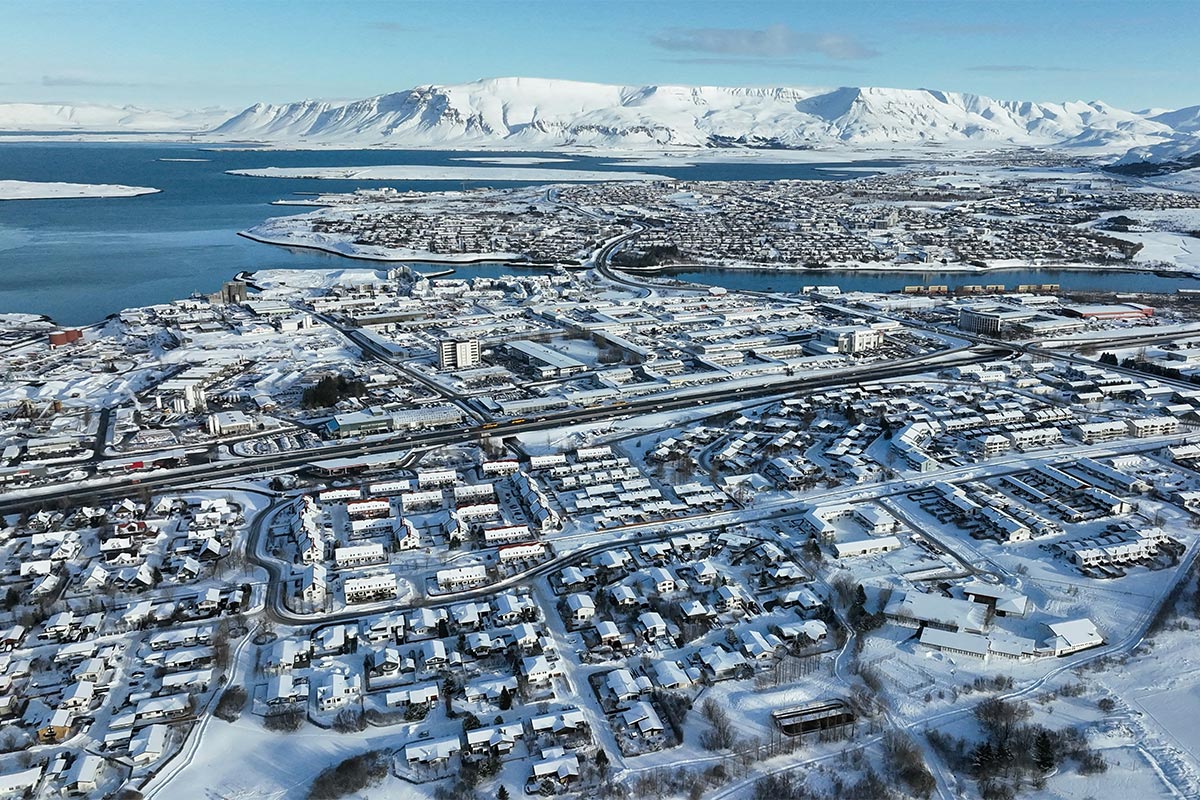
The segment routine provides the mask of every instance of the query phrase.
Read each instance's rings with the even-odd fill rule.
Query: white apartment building
[[[439,342],[438,350],[439,360],[439,370],[444,371],[455,371],[478,366],[481,362],[481,347],[478,339],[444,339]]]
[[[378,542],[359,545],[336,547],[334,553],[335,564],[339,568],[350,568],[382,563],[386,561],[387,557],[383,545]]]
[[[540,558],[544,557],[547,553],[546,545],[541,542],[526,543],[506,545],[498,549],[499,560],[504,563]]]
[[[1004,434],[1013,448],[1020,450],[1036,449],[1050,446],[1059,443],[1062,438],[1061,431],[1055,427],[1040,427],[1030,429],[1010,431]]]
[[[497,545],[523,541],[533,538],[533,533],[528,525],[511,525],[498,527],[488,528],[483,531],[484,541],[490,545]]]
[[[397,592],[397,585],[395,576],[391,574],[378,575],[350,578],[345,581],[343,585],[346,603],[361,603],[394,598]]]
[[[1130,427],[1122,420],[1093,423],[1084,423],[1073,426],[1073,433],[1085,444],[1099,443],[1116,440],[1131,435]]]
[[[1133,419],[1129,419],[1125,421],[1128,427],[1129,434],[1135,438],[1144,438],[1174,434],[1178,429],[1178,421],[1175,417],[1162,416]]]
[[[435,574],[438,587],[444,591],[451,591],[481,585],[487,582],[488,578],[486,567],[482,565],[471,566],[440,570]]]

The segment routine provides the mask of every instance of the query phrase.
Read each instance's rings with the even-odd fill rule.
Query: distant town
[[[1052,156],[1042,156],[1035,165],[960,164],[946,169],[907,169],[845,181],[636,181],[442,193],[401,193],[391,189],[366,189],[285,203],[321,208],[306,215],[271,219],[246,234],[268,242],[315,247],[366,258],[458,261],[480,258],[530,264],[586,264],[600,244],[624,234],[632,240],[615,248],[614,266],[641,272],[686,267],[812,270],[853,267],[983,270],[1020,266],[1129,267],[1145,246],[1138,235],[1162,231],[1188,233],[1200,199],[1195,193],[1137,187],[1122,178],[1067,166]],[[1180,272],[1182,265],[1141,255],[1137,267]]]
[[[415,195],[376,190],[319,198],[311,215],[268,222],[250,235],[363,256],[445,254],[445,274],[402,263],[315,271],[263,270],[231,278],[218,292],[120,312],[95,325],[68,329],[29,315],[1,316],[0,797],[345,797],[368,789],[399,797],[944,797],[1083,796],[1116,779],[1136,797],[1197,797],[1200,775],[1169,697],[1157,692],[1190,657],[1198,594],[1194,565],[1200,516],[1200,318],[1193,293],[1127,292],[1071,292],[1054,283],[913,285],[893,294],[844,290],[819,278],[796,293],[743,292],[681,282],[656,270],[683,264],[794,268],[819,265],[1059,266],[1183,271],[1178,262],[1132,263],[1158,231],[1179,233],[1198,196],[1068,173],[999,177],[970,169],[901,171],[842,182],[633,182]],[[452,262],[476,257],[542,266],[495,278],[454,278]]]

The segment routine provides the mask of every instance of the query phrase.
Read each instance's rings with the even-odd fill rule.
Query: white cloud
[[[677,28],[664,31],[650,39],[654,45],[665,50],[754,59],[777,59],[805,55],[818,54],[834,60],[862,60],[878,55],[877,51],[850,36],[838,34],[797,31],[784,24],[776,24],[762,30],[726,28]]]

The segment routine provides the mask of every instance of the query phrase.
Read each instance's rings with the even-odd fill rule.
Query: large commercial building
[[[207,418],[206,425],[209,433],[216,436],[235,435],[252,432],[256,426],[256,420],[240,410],[232,410],[213,413]]]
[[[867,325],[852,325],[848,326],[838,326],[824,329],[819,335],[820,341],[836,347],[838,352],[844,354],[856,354],[876,349],[882,346],[885,340],[883,326]]]
[[[1002,332],[1014,323],[1030,319],[1036,313],[1030,309],[1012,307],[1000,305],[989,305],[987,306],[975,306],[961,309],[959,313],[958,326],[962,330],[989,336],[1000,336]]]
[[[1129,319],[1142,319],[1153,316],[1155,311],[1153,307],[1132,303],[1122,303],[1118,304],[1086,304],[1068,305],[1063,307],[1063,312],[1068,315],[1085,319],[1112,320]]]
[[[327,429],[331,435],[338,438],[357,435],[364,435],[454,424],[459,423],[462,419],[462,412],[458,407],[447,404],[425,406],[390,413],[367,410],[335,415],[327,424]]]
[[[1003,337],[1010,334],[1021,335],[1047,335],[1069,333],[1085,327],[1086,323],[1076,319],[1068,319],[1056,314],[1046,313],[1035,308],[1017,305],[992,304],[972,306],[960,309],[957,327],[965,331],[996,337]]]
[[[589,370],[589,365],[539,343],[521,340],[507,343],[508,351],[513,357],[534,367],[542,378],[563,377]]]

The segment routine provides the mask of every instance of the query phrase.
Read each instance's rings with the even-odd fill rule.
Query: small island
[[[89,184],[58,182],[39,182],[15,180],[0,180],[0,200],[74,199],[92,198],[129,197],[157,193],[162,190],[156,188],[108,184]]]

